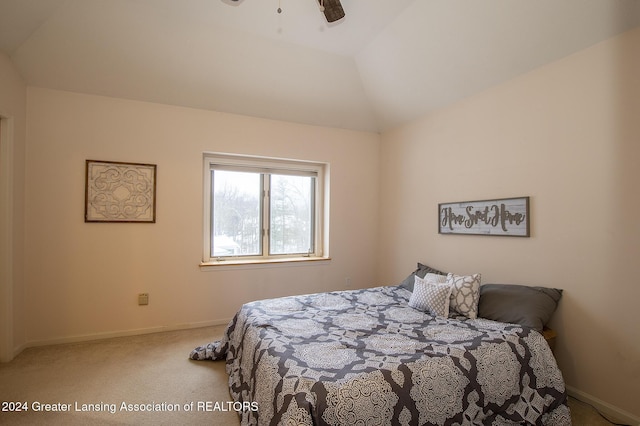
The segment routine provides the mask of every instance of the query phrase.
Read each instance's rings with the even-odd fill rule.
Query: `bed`
[[[400,285],[278,298],[244,304],[228,326],[222,339],[194,349],[189,357],[196,360],[224,360],[229,377],[230,394],[239,407],[257,407],[238,411],[243,425],[312,425],[447,425],[451,424],[496,425],[528,424],[561,425],[571,424],[563,378],[548,344],[540,333],[531,327],[479,318],[472,319],[452,312],[445,318],[409,306],[413,291]]]

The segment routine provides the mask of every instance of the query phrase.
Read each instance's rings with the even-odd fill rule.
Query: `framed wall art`
[[[524,237],[530,237],[530,222],[529,197],[521,197],[517,198],[510,198],[490,200],[444,203],[438,204],[439,234],[457,234]]]
[[[156,165],[152,164],[130,163],[107,161],[86,160],[85,199],[85,222],[118,222],[141,223],[155,223],[156,217]]]

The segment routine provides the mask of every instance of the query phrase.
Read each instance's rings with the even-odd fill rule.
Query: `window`
[[[292,160],[285,160],[222,154],[205,154],[204,159],[204,227],[205,231],[203,260],[205,264],[256,263],[326,258],[326,249],[324,220],[326,164]]]

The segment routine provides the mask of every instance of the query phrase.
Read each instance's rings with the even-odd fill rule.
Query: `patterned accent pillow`
[[[422,311],[425,311],[439,317],[448,317],[449,313],[450,298],[451,292],[451,285],[439,283],[437,281],[425,278],[425,280],[416,275],[413,292],[409,301],[409,306]]]
[[[476,319],[478,312],[478,305],[480,297],[480,292],[481,274],[476,274],[465,276],[461,276],[449,273],[446,279],[446,283],[451,286],[450,305],[451,310],[456,312],[471,319]]]

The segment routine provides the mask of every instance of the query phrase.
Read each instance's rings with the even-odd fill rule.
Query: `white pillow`
[[[433,315],[441,317],[448,317],[451,291],[451,285],[444,283],[439,283],[432,279],[416,277],[413,292],[409,301],[409,306],[422,311],[425,311]]]
[[[441,284],[443,284],[447,282],[447,275],[443,275],[431,273],[427,273],[423,279],[432,283]]]
[[[481,275],[477,274],[462,276],[449,273],[446,279],[446,283],[451,286],[450,305],[450,309],[471,319],[476,319],[478,312],[478,305],[480,297],[480,289]]]

